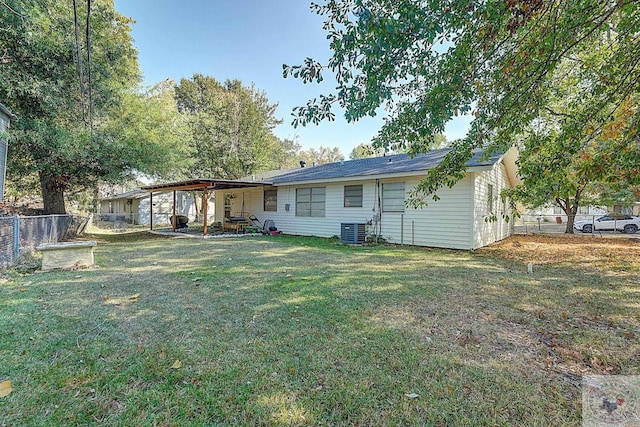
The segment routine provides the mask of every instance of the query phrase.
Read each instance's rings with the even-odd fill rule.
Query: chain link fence
[[[16,217],[0,217],[0,268],[4,268],[13,264],[17,261],[19,254],[19,221],[16,220]]]
[[[573,224],[572,228],[574,233],[596,236],[604,236],[623,235],[629,237],[636,237],[640,238],[640,217],[636,216],[621,214],[604,214],[594,215],[578,214],[573,219]],[[515,233],[526,234],[549,233],[547,234],[565,233],[568,225],[569,218],[565,215],[525,215],[515,220]]]
[[[44,216],[22,216],[0,217],[0,268],[6,268],[16,263],[21,253],[33,251],[40,243],[55,243],[75,238],[83,233],[90,218],[71,215],[46,215]]]

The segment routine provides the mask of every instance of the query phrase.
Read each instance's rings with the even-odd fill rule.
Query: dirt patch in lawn
[[[640,240],[628,238],[587,238],[583,236],[557,235],[517,235],[482,249],[480,253],[525,263],[531,262],[535,265],[570,265],[578,268],[595,269],[607,272],[630,272],[637,274],[640,270]]]

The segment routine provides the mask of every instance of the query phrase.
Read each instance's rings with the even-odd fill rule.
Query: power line
[[[93,116],[92,87],[91,64],[91,32],[90,34],[91,26],[91,0],[87,0],[87,7],[86,30],[86,36],[87,58],[87,64],[88,86],[89,110],[89,120],[91,132],[93,133],[93,122],[92,118]]]
[[[80,87],[80,101],[82,112],[83,121],[86,125],[86,116],[84,98],[84,82],[81,63],[81,55],[79,37],[79,28],[77,8],[77,1],[73,0],[74,25],[75,33],[75,43],[76,47],[75,52],[77,66],[79,89]]]

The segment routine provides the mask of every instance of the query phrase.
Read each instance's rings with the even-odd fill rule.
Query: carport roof
[[[241,181],[233,180],[211,179],[194,179],[192,180],[180,181],[153,185],[141,187],[142,190],[149,192],[154,192],[178,190],[186,191],[187,190],[223,190],[239,188],[255,187],[259,187],[272,184],[268,182]]]

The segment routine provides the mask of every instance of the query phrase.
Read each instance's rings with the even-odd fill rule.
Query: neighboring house
[[[150,193],[139,189],[100,199],[100,217],[101,221],[122,222],[133,224],[149,225],[150,205]],[[169,224],[173,206],[173,192],[153,193],[153,204],[154,224]],[[196,221],[196,210],[193,193],[179,190],[176,194],[176,214],[188,216],[190,222]],[[214,219],[214,203],[210,200],[208,210],[208,216],[210,221]]]
[[[640,202],[634,202],[632,206],[627,206],[620,204],[615,204],[609,208],[609,213],[622,214],[629,215],[640,216]]]
[[[4,195],[6,174],[6,170],[8,147],[8,141],[3,137],[3,133],[9,128],[11,120],[16,120],[16,116],[11,113],[1,102],[0,105],[0,201],[4,200]]]
[[[544,206],[534,209],[523,210],[519,220],[522,222],[537,222],[538,218],[545,222],[549,221],[551,222],[566,223],[567,219],[567,216],[561,208],[557,206],[550,205],[548,206]],[[576,221],[592,219],[592,218],[606,214],[609,210],[605,207],[595,206],[584,206],[579,208],[575,218]]]
[[[438,191],[439,201],[428,200],[428,206],[416,209],[407,207],[405,203],[414,187],[425,177],[426,172],[439,164],[450,149],[439,149],[411,158],[405,154],[346,161],[301,168],[279,174],[275,172],[263,182],[263,186],[224,190],[224,197],[216,196],[216,221],[223,221],[225,216],[234,215],[239,212],[248,212],[261,220],[272,219],[282,233],[325,237],[340,236],[343,223],[367,224],[368,233],[378,235],[390,242],[423,246],[459,249],[475,249],[506,238],[513,233],[513,221],[506,221],[502,215],[511,215],[509,204],[501,202],[500,191],[518,184],[516,164],[517,152],[513,149],[504,154],[493,156],[485,161],[479,152],[466,164],[467,170],[465,177],[451,188],[443,188]],[[487,220],[494,215],[496,220]]]

